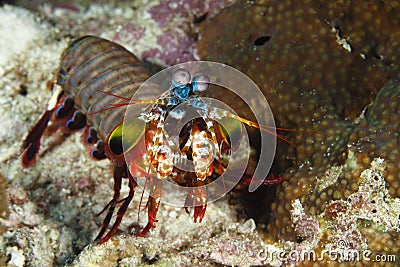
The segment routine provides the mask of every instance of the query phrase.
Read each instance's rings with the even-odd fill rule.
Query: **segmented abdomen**
[[[150,73],[146,68],[142,66],[139,59],[123,47],[117,44],[101,38],[93,36],[85,36],[74,41],[62,54],[60,66],[57,77],[57,83],[62,87],[65,92],[73,98],[76,108],[81,110],[85,114],[93,114],[87,117],[88,122],[97,130],[99,137],[105,140],[106,137],[115,126],[123,120],[126,109],[126,107],[122,107],[109,110],[103,110],[122,100],[116,97],[103,93],[106,92],[110,93],[130,99],[143,82],[150,77]]]

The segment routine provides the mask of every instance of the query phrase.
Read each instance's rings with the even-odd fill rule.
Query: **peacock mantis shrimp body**
[[[113,163],[114,186],[114,195],[103,211],[108,210],[96,240],[101,243],[107,241],[115,234],[134,195],[138,179],[144,176],[150,189],[147,206],[148,212],[148,222],[138,235],[145,236],[151,228],[155,228],[156,216],[160,204],[164,181],[168,180],[175,184],[186,186],[184,208],[194,207],[194,221],[202,221],[207,207],[207,193],[204,186],[223,174],[229,162],[229,156],[232,150],[231,133],[241,131],[242,123],[261,129],[260,125],[205,102],[196,95],[207,90],[210,83],[209,77],[205,75],[192,76],[187,70],[180,68],[173,72],[169,81],[169,87],[160,94],[160,85],[148,83],[144,92],[153,97],[133,98],[140,87],[150,78],[151,74],[134,55],[118,44],[95,36],[84,36],[72,42],[62,54],[51,99],[45,112],[26,137],[22,145],[22,162],[25,167],[29,167],[35,162],[40,146],[40,140],[50,121],[55,121],[68,131],[74,131],[85,127],[86,142],[91,148],[91,156],[96,159],[108,159]],[[181,122],[183,130],[176,141],[166,132],[167,116],[173,117],[177,123]],[[188,104],[199,116],[184,123],[185,114],[175,107],[182,104]],[[129,192],[125,198],[120,197],[121,183],[123,178],[128,178]],[[193,161],[193,168],[189,171],[176,166],[188,160]],[[216,119],[230,118],[232,123],[222,126]],[[107,229],[116,210],[116,217],[112,227]],[[278,183],[281,179],[274,179],[264,183]],[[135,107],[133,113],[127,112],[131,107]]]

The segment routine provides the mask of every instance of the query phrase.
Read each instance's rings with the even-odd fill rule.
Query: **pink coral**
[[[128,22],[119,29],[115,34],[113,38],[113,40],[117,42],[121,42],[121,40],[130,44],[133,45],[137,44],[138,40],[144,36],[145,30],[144,28],[134,23],[130,22]]]
[[[214,1],[209,0],[203,1],[177,0],[171,0],[167,1],[162,1],[160,4],[150,7],[148,11],[155,22],[162,30],[162,34],[156,37],[159,48],[152,48],[143,52],[141,56],[144,59],[151,59],[155,58],[162,61],[167,65],[171,65],[198,59],[195,53],[196,41],[195,24],[199,23],[203,20],[214,15],[229,4],[228,0]]]
[[[188,0],[169,0],[167,1],[161,1],[161,3],[150,8],[149,11],[152,17],[157,23],[161,27],[165,27],[177,18],[184,21],[188,24],[203,16],[212,16],[219,12],[223,8],[227,6],[232,1],[222,0],[217,1],[213,0],[198,1]]]
[[[143,52],[141,56],[144,59],[154,58],[161,59],[164,63],[168,65],[172,65],[184,62],[191,61],[196,59],[195,54],[195,47],[196,45],[194,40],[187,36],[183,33],[175,30],[169,30],[162,35],[158,36],[157,40],[157,44],[161,46],[161,49],[155,48]]]

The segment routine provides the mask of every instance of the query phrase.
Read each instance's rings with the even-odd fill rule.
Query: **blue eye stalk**
[[[205,75],[201,75],[197,76],[192,79],[190,73],[186,70],[181,68],[176,70],[172,76],[171,87],[170,92],[170,96],[178,98],[180,102],[187,101],[190,95],[200,92],[206,91],[209,87],[210,81],[209,77]]]

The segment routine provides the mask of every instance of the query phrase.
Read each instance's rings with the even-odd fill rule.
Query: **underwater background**
[[[398,266],[400,259],[400,139],[400,88],[399,77],[400,4],[396,1],[294,1],[163,0],[99,1],[1,1],[0,11],[0,266],[252,266],[256,265],[271,266]],[[24,169],[18,156],[22,140],[44,110],[51,94],[49,85],[58,66],[61,53],[74,38],[88,34],[97,35],[121,44],[149,64],[162,67],[193,60],[208,60],[227,64],[238,69],[254,80],[269,102],[277,126],[298,131],[282,133],[294,146],[279,140],[271,173],[284,179],[279,185],[266,186],[251,194],[242,186],[219,201],[209,204],[202,223],[196,223],[180,208],[161,204],[157,217],[159,222],[146,238],[138,238],[133,234],[138,225],[137,211],[140,198],[139,191],[124,218],[118,234],[107,243],[100,245],[92,243],[102,223],[102,216],[96,217],[113,195],[112,171],[108,161],[92,161],[84,147],[79,133],[69,135],[58,133],[45,138],[36,165]],[[147,220],[142,207],[140,226]],[[122,195],[129,193],[126,182],[122,188]],[[216,92],[213,97],[224,98]]]

